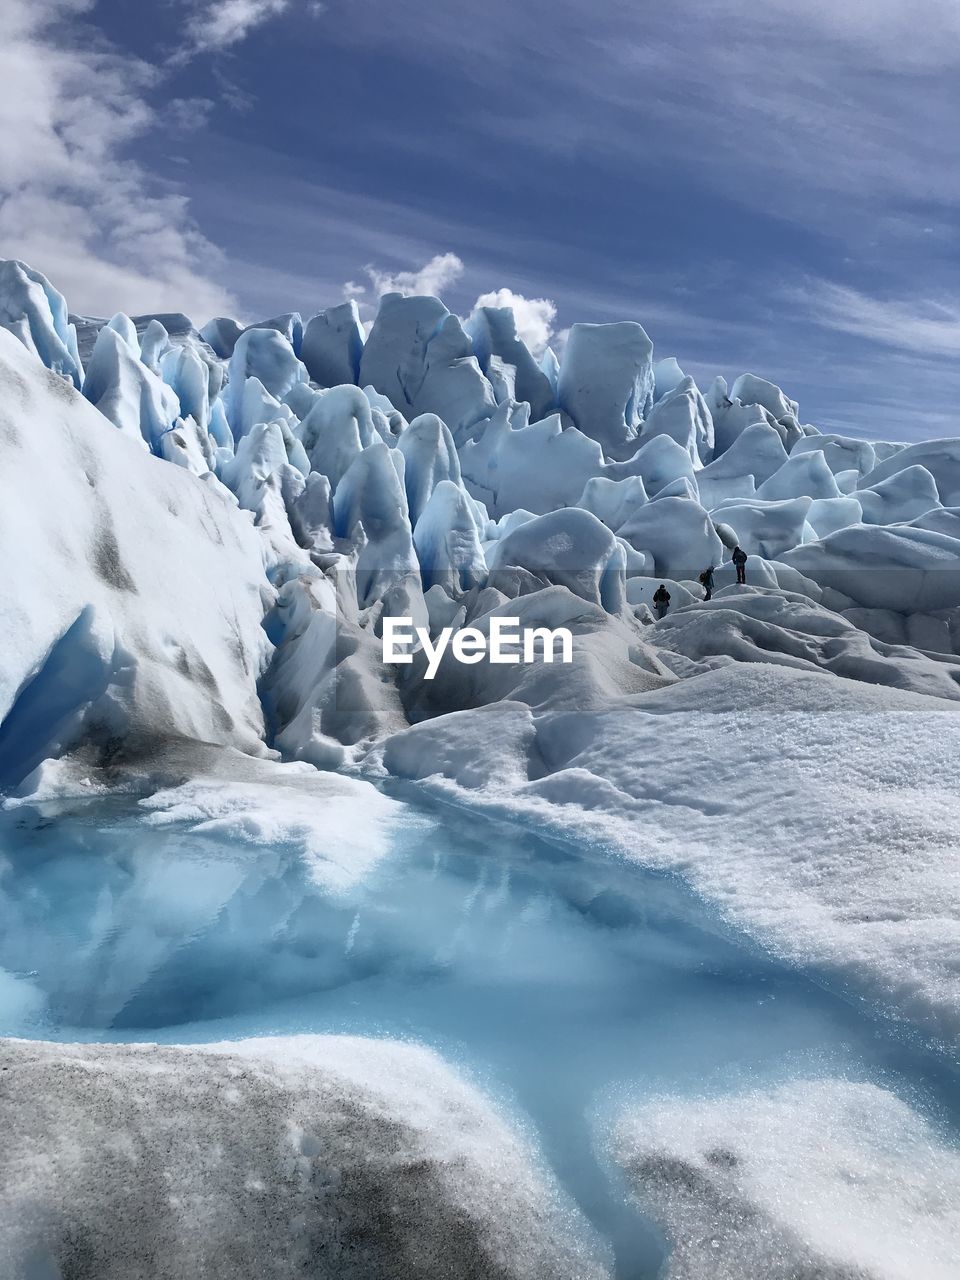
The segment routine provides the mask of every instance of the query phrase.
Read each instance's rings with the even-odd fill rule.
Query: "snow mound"
[[[873,1084],[834,1079],[798,1080],[769,1090],[713,1099],[663,1098],[628,1110],[617,1126],[614,1149],[641,1206],[658,1218],[673,1243],[663,1280],[797,1280],[801,1277],[843,1280],[952,1280],[960,1271],[960,1152],[942,1142],[935,1128],[902,1100]]]
[[[71,1275],[76,1280],[125,1280],[134,1274],[165,1280],[200,1274],[213,1280],[305,1274],[328,1280],[447,1280],[454,1275],[495,1276],[507,1280],[599,1280],[608,1273],[581,1242],[587,1231],[538,1167],[534,1154],[484,1099],[429,1050],[410,1044],[345,1037],[301,1037],[243,1041],[199,1048],[0,1042],[4,1087],[0,1108],[5,1139],[0,1152],[0,1249],[11,1276]]]
[[[939,662],[909,647],[886,644],[869,636],[852,622],[802,596],[779,590],[745,590],[730,586],[704,604],[670,612],[657,628],[657,648],[667,648],[700,663],[721,656],[740,662],[775,663],[801,670],[823,670],[850,679],[899,688],[952,700],[960,700],[960,663]]]

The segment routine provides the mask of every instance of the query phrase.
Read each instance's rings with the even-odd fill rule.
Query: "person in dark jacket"
[[[748,556],[738,544],[734,549],[732,555],[732,561],[736,568],[737,576],[737,584],[746,584],[746,567]]]
[[[714,587],[714,568],[712,565],[700,574],[699,579],[704,588],[705,593],[704,598],[705,602],[711,600]]]
[[[671,598],[665,584],[661,583],[653,597],[653,601],[657,614],[658,619],[662,619],[666,614],[669,608]]]

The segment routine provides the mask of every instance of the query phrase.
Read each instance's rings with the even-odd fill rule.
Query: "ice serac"
[[[748,554],[775,558],[804,542],[808,515],[812,504],[811,499],[803,497],[780,500],[762,500],[758,498],[730,499],[713,508],[711,515],[733,529],[737,541]]]
[[[0,783],[16,783],[45,757],[76,747],[117,755],[176,737],[228,744],[253,753],[262,752],[262,715],[255,688],[269,647],[261,627],[265,583],[260,543],[249,519],[212,477],[206,483],[150,455],[114,427],[61,378],[49,372],[9,334],[0,333],[0,447],[6,495],[0,510],[0,548],[5,566],[0,613]]]
[[[361,609],[387,597],[391,589],[409,587],[412,578],[419,584],[419,568],[414,549],[402,476],[402,455],[398,455],[399,469],[388,446],[378,441],[360,453],[349,466],[336,488],[333,503],[334,531],[338,537],[354,539],[358,547],[356,570],[357,599]]]
[[[924,466],[916,463],[896,472],[887,479],[864,485],[856,490],[854,495],[862,510],[864,523],[879,525],[885,525],[910,521],[940,507],[939,492],[933,476]]]
[[[492,515],[497,517],[521,508],[540,514],[559,507],[575,505],[586,481],[605,470],[601,448],[598,443],[574,428],[563,429],[560,416],[555,414],[538,422],[527,423],[524,405],[518,413],[505,404],[500,406],[476,440],[467,440],[459,450],[464,479],[474,496],[483,501]]]
[[[555,388],[547,374],[540,368],[529,350],[518,334],[514,310],[510,307],[485,306],[475,309],[467,321],[465,328],[471,340],[482,371],[491,378],[491,361],[498,362],[501,370],[507,371],[512,398],[529,403],[531,420],[536,421],[543,417],[555,407]]]
[[[782,559],[822,585],[829,586],[849,597],[856,604],[869,609],[888,609],[901,614],[928,613],[960,606],[960,540],[937,530],[901,524],[890,527],[857,525],[841,530],[819,541],[796,547],[783,555]]]
[[[791,455],[781,467],[757,488],[757,497],[763,500],[786,500],[804,497],[812,499],[834,499],[841,496],[833,474],[822,452],[817,449],[801,454]]]
[[[208,344],[218,358],[229,360],[233,353],[236,343],[243,331],[243,327],[234,319],[227,317],[217,317],[207,323],[200,331],[201,336]]]
[[[655,382],[652,358],[653,344],[640,324],[633,322],[620,322],[609,324],[573,324],[562,358],[558,384],[558,403],[582,432],[600,443],[606,452],[619,457],[652,406]]]
[[[416,521],[413,537],[425,589],[440,585],[452,596],[484,583],[486,579],[486,564],[473,505],[463,488],[449,479],[442,479],[436,484]]]
[[[427,505],[434,490],[441,481],[448,480],[459,486],[461,473],[459,460],[452,436],[443,421],[436,414],[423,414],[412,421],[400,437],[397,447],[404,458],[404,484],[408,502],[410,522],[415,525]]]
[[[726,499],[748,497],[787,462],[788,457],[781,438],[774,428],[764,422],[751,425],[738,434],[732,445],[710,464],[697,473],[697,484],[704,504],[709,509]]]
[[[286,337],[274,329],[253,328],[243,332],[237,341],[229,365],[229,382],[224,395],[226,412],[232,426],[238,420],[242,407],[245,384],[249,378],[256,378],[268,394],[280,401],[299,383],[306,379],[306,372]]]
[[[544,515],[523,524],[496,542],[489,565],[492,571],[510,566],[524,569],[542,581],[568,587],[573,594],[616,613],[623,605],[625,565],[624,553],[615,536],[592,514],[574,507]]]
[[[960,438],[947,439],[925,441],[903,448],[898,448],[891,456],[878,460],[877,466],[862,478],[862,487],[871,487],[912,466],[921,466],[932,475],[936,483],[941,503],[946,507],[960,506]]]
[[[6,1139],[0,1152],[0,1247],[12,1277],[70,1275],[75,1280],[126,1280],[134,1274],[165,1280],[191,1275],[227,1280],[240,1276],[276,1280],[298,1274],[326,1280],[446,1280],[453,1276],[496,1277],[501,1280],[603,1280],[608,1271],[582,1241],[589,1236],[583,1222],[542,1172],[537,1156],[484,1098],[427,1048],[387,1040],[307,1036],[257,1039],[196,1047],[0,1043],[5,1083],[0,1109]]]
[[[363,349],[359,374],[360,385],[372,385],[409,419],[429,411],[442,418],[458,441],[468,428],[492,414],[497,405],[493,390],[481,371],[469,339],[460,322],[438,298],[387,293],[381,300],[378,314]]]
[[[132,350],[129,335],[123,336],[113,325],[105,325],[99,332],[87,369],[83,389],[84,396],[127,437],[139,440],[157,452],[161,436],[175,425],[182,411],[175,391],[148,369],[139,356],[139,346]]]
[[[364,343],[364,335],[356,302],[351,300],[325,310],[309,320],[304,331],[301,356],[311,379],[323,388],[358,382]]]
[[[376,437],[372,410],[368,398],[357,387],[345,385],[329,389],[321,393],[299,426],[298,434],[312,469],[326,476],[334,490],[344,473],[358,455],[373,443]]]
[[[714,443],[713,423],[708,406],[692,378],[685,377],[674,387],[663,393],[651,410],[642,426],[639,439],[644,442],[656,436],[664,435],[671,438],[689,453],[696,466],[711,461]]]
[[[707,512],[696,502],[684,497],[663,497],[634,510],[619,528],[618,534],[638,551],[650,552],[654,560],[656,573],[676,578],[696,578],[705,568],[718,565],[722,557],[723,547]]]
[[[75,326],[69,322],[66,301],[41,273],[16,260],[0,260],[0,326],[9,331],[50,370],[67,378],[79,389],[83,380]]]

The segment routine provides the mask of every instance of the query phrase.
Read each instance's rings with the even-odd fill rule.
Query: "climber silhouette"
[[[711,565],[699,575],[699,580],[704,588],[704,602],[709,601],[712,597],[714,586],[714,567]]]
[[[669,608],[671,598],[665,584],[661,583],[653,597],[653,601],[657,614],[658,619],[662,619],[666,614]]]
[[[734,549],[732,555],[732,560],[737,572],[737,584],[746,584],[746,567],[748,556],[738,544]]]

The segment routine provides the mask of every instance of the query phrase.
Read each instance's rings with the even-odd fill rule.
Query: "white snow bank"
[[[144,820],[151,825],[185,824],[192,833],[210,834],[253,846],[292,846],[302,854],[316,883],[331,891],[342,892],[358,881],[391,850],[394,826],[407,811],[398,803],[383,795],[370,784],[330,774],[293,772],[285,775],[277,765],[259,782],[200,778],[155,793],[139,802],[148,810]]]
[[[0,1101],[0,1250],[11,1276],[70,1275],[75,1280],[127,1280],[133,1273],[163,1280],[199,1275],[215,1280],[257,1276],[261,1280],[308,1274],[321,1280],[446,1280],[453,1276],[495,1276],[503,1280],[598,1280],[608,1272],[584,1243],[589,1230],[541,1170],[535,1153],[483,1098],[429,1050],[413,1045],[348,1037],[301,1037],[241,1041],[200,1048],[0,1042],[4,1087]]]
[[[960,988],[956,980],[956,957],[960,952],[960,867],[955,836],[960,824],[960,710],[954,702],[768,665],[734,664],[588,713],[537,716],[512,703],[513,722],[501,721],[488,739],[478,736],[489,720],[471,711],[421,724],[389,739],[381,757],[389,772],[430,781],[429,788],[467,804],[608,847],[647,866],[679,870],[731,920],[789,959],[825,971],[833,982],[863,994],[955,1044],[960,1038]],[[503,757],[516,760],[506,777],[500,768]]]
[[[795,1081],[772,1089],[710,1099],[664,1098],[628,1110],[616,1129],[615,1150],[642,1208],[658,1218],[674,1244],[663,1280],[798,1280],[800,1276],[839,1280],[953,1280],[960,1272],[960,1151],[945,1145],[933,1126],[897,1096],[870,1083],[823,1079]]]
[[[261,626],[266,588],[259,538],[224,488],[149,456],[139,443],[126,439],[60,377],[49,372],[9,334],[0,331],[0,463],[5,495],[0,507],[0,551],[5,569],[0,584],[0,775],[3,785],[18,782],[44,758],[80,743],[116,755],[158,739],[184,737],[262,752],[262,715],[255,688],[269,648]]]

